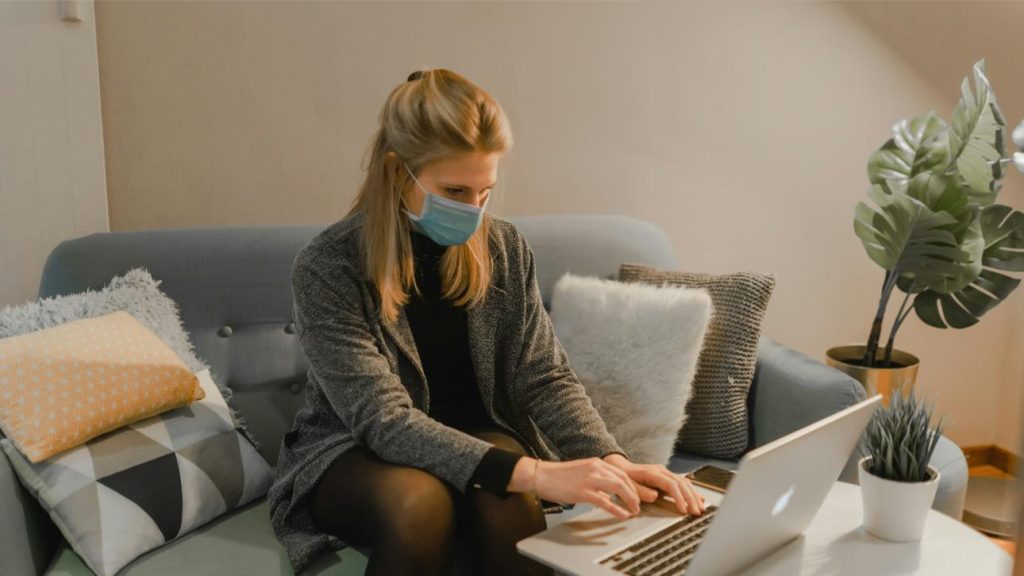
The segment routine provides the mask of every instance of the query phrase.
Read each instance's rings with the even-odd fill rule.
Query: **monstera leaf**
[[[1007,271],[1024,271],[1024,214],[1005,205],[992,205],[983,210],[981,217],[982,227],[985,233],[986,245],[984,265]]]
[[[952,161],[971,200],[981,205],[989,205],[994,202],[1000,189],[1003,172],[1001,160],[1005,157],[1004,132],[1006,122],[985,73],[985,61],[981,60],[973,66],[976,94],[972,94],[968,80],[964,78],[961,89],[962,97],[954,112],[949,138]]]
[[[970,203],[967,196],[963,190],[959,180],[956,176],[926,171],[915,175],[908,183],[906,187],[906,194],[922,202],[933,212],[946,212],[956,219],[957,223],[949,228],[956,238],[958,243],[963,242],[970,227],[976,218],[979,209],[976,203]]]
[[[883,186],[887,192],[905,192],[909,182],[916,175],[942,169],[948,164],[950,159],[949,136],[947,124],[934,111],[911,120],[902,119],[892,127],[893,136],[878,150],[871,155],[868,162],[868,175],[871,183]]]
[[[928,286],[956,282],[961,273],[961,267],[971,256],[959,247],[955,237],[948,228],[956,225],[957,219],[945,212],[935,212],[922,202],[910,196],[902,194],[887,194],[879,184],[871,186],[869,194],[879,207],[875,209],[860,201],[856,206],[854,227],[857,234],[861,239],[870,258],[890,272],[896,269],[901,276]]]
[[[951,293],[943,293],[935,289],[936,285],[920,292],[914,299],[914,310],[924,323],[939,328],[965,328],[976,324],[983,315],[1006,299],[1022,281],[992,270],[1024,271],[1024,214],[1005,205],[990,205],[983,209],[973,225],[967,248],[972,254],[977,251],[979,243],[974,236],[981,237],[981,257],[962,268],[962,276],[952,286],[967,282]],[[902,291],[913,293],[920,288],[912,279],[901,277],[897,284]]]

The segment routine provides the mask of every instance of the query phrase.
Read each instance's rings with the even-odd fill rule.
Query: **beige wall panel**
[[[748,269],[776,272],[779,281],[764,325],[767,335],[820,359],[828,345],[865,340],[884,273],[868,259],[852,227],[854,205],[867,197],[866,157],[886,140],[894,121],[934,109],[948,119],[975,54],[964,53],[948,68],[922,65],[851,7],[829,3],[602,3],[104,2],[97,5],[111,225],[116,230],[176,227],[333,222],[345,212],[362,177],[360,166],[385,95],[419,66],[449,67],[491,90],[509,113],[517,144],[501,165],[494,211],[506,215],[582,212],[625,214],[654,221],[668,232],[685,269],[712,272]],[[922,357],[921,388],[952,416],[948,433],[961,444],[987,444],[997,439],[999,399],[1005,392],[1011,325],[1022,318],[1007,305],[967,332],[939,331],[909,319],[897,343]],[[1018,54],[1006,49],[988,53],[990,73],[1010,118],[1020,118],[1024,111],[1010,96],[1021,93]],[[1021,175],[1011,173],[1005,198],[1021,202]],[[913,26],[912,46],[936,31]]]
[[[107,203],[94,12],[92,2],[82,1],[82,22],[62,22],[58,1],[0,1],[0,226],[0,306],[35,300],[45,258],[60,241],[89,233],[108,230]]]

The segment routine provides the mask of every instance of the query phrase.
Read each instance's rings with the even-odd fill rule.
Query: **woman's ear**
[[[386,164],[390,165],[393,171],[393,175],[396,179],[400,176],[401,172],[399,163],[397,162],[398,158],[396,153],[393,151],[389,151],[385,153]]]

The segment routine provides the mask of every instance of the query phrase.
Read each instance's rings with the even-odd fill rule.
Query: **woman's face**
[[[449,199],[479,207],[484,204],[496,183],[497,168],[500,157],[498,153],[480,153],[474,152],[435,161],[423,167],[416,178],[427,191]],[[404,201],[409,210],[418,216],[421,214],[425,193],[411,180],[403,193]],[[399,170],[405,172],[405,168],[399,165]]]

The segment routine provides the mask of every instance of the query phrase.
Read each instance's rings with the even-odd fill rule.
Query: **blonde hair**
[[[513,141],[506,116],[498,103],[485,91],[457,73],[443,68],[426,68],[411,74],[408,80],[391,91],[379,114],[379,128],[373,139],[365,178],[348,214],[363,211],[362,241],[365,254],[364,270],[378,291],[382,319],[390,323],[397,319],[400,309],[408,302],[411,290],[417,293],[408,219],[400,210],[401,193],[413,181],[406,169],[396,170],[404,160],[415,174],[430,162],[468,153],[505,153],[511,148]],[[466,243],[448,247],[441,260],[442,296],[458,306],[474,306],[483,300],[491,280],[491,261],[489,243],[490,216],[485,212],[481,225]]]

